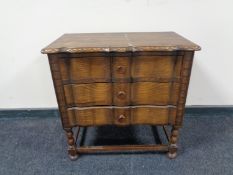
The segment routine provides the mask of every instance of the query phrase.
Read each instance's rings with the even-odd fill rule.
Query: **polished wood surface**
[[[174,32],[137,32],[133,33],[91,33],[69,34],[65,34],[45,48],[42,49],[42,53],[55,53],[66,52],[70,53],[85,52],[108,52],[115,51],[113,52],[142,51],[163,51],[192,50],[190,51],[200,50],[199,46],[186,39]]]
[[[120,146],[87,146],[81,147],[77,149],[77,153],[93,153],[101,151],[111,152],[116,151],[149,151],[164,151],[164,152],[168,151],[167,145],[124,145]]]
[[[61,73],[63,82],[67,84],[72,83],[83,83],[106,82],[119,82],[152,81],[168,82],[169,81],[179,81],[180,77],[180,69],[182,61],[179,57],[171,55],[164,55],[160,56],[158,55],[136,56],[132,55],[127,57],[114,56],[98,57],[73,57],[65,56],[59,60]]]
[[[112,85],[108,83],[93,83],[91,84],[79,84],[65,85],[64,88],[66,99],[66,101],[67,105],[72,106],[86,106],[105,105],[112,105]]]
[[[176,105],[177,101],[178,101],[179,83],[175,83],[169,82],[171,83],[145,82],[136,82],[132,83],[94,83],[78,84],[74,84],[64,85],[64,92],[66,99],[66,103],[68,107],[85,106],[83,107],[92,106],[109,106],[113,105],[117,106],[132,105]]]
[[[179,91],[179,84],[177,83],[166,83],[148,82],[140,82],[135,83],[132,83],[131,96],[131,101],[132,105],[144,105],[148,104],[155,105],[176,105],[178,99],[177,95]]]
[[[172,106],[152,106],[147,105],[143,106],[131,106],[117,107],[113,106],[103,107],[82,107],[68,108],[67,111],[69,120],[71,125],[76,126],[76,125],[83,126],[117,125],[144,124],[158,125],[175,124],[176,107]]]
[[[195,50],[200,50],[199,46],[187,40],[173,32],[154,32],[150,33],[111,33],[103,34],[66,34],[41,51],[48,54],[51,71],[62,121],[63,127],[67,134],[69,148],[68,150],[70,158],[75,160],[77,153],[86,152],[116,150],[168,150],[168,156],[173,159],[177,154],[177,142],[179,133],[179,129],[182,125],[184,113],[185,104],[191,71],[194,53]],[[165,133],[167,138],[169,138],[169,144],[157,147],[151,146],[128,146],[124,147],[120,146],[106,147],[83,147],[77,148],[73,132],[73,127],[81,127],[111,125],[121,126],[134,125],[171,125],[172,129],[169,136],[167,130]]]
[[[179,75],[181,60],[176,58],[175,56],[137,56],[133,58],[132,67],[132,76],[134,79],[141,80],[146,79],[149,81],[157,80],[161,79],[169,80],[173,78],[177,78]]]
[[[60,67],[62,78],[62,80],[66,82],[67,81],[71,83],[79,83],[98,82],[109,82],[111,79],[110,74],[111,76],[110,67],[110,61],[108,57],[97,57],[93,58],[83,57],[82,58],[62,59],[60,61]]]

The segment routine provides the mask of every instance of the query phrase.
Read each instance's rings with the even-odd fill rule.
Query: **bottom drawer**
[[[127,125],[142,124],[159,125],[174,124],[175,120],[176,112],[176,107],[172,106],[156,107],[158,106],[132,106],[130,107],[81,107],[71,108],[67,109],[68,117],[69,122],[71,126],[87,126],[110,125]]]

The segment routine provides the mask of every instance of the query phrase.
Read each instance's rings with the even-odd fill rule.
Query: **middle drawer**
[[[71,107],[78,106],[80,107],[85,106],[85,107],[92,106],[114,106],[137,105],[176,105],[178,99],[179,83],[171,82],[164,83],[152,82],[136,82],[132,83],[101,83],[79,84],[74,84],[64,85],[64,89],[67,107]]]

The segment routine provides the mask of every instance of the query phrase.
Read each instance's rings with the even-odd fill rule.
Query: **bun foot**
[[[169,159],[175,159],[177,156],[177,152],[173,153],[168,152],[167,154]]]
[[[70,160],[74,161],[77,160],[78,156],[79,155],[69,155]]]

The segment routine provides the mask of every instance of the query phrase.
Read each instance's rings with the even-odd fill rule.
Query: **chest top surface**
[[[136,32],[132,33],[83,33],[65,34],[40,51],[45,54],[58,53],[62,53],[66,52],[68,53],[91,52],[125,52],[130,51],[128,52],[143,51],[179,51],[177,50],[195,51],[200,50],[200,46],[197,45],[174,32]]]

